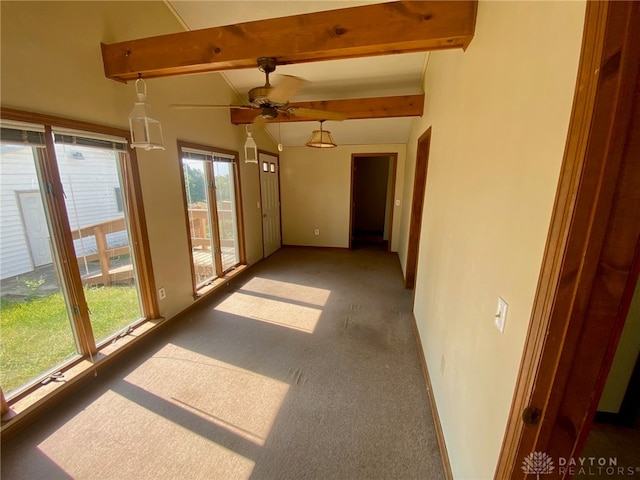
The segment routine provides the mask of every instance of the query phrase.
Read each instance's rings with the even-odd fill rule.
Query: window
[[[133,324],[157,315],[157,307],[149,286],[140,286],[149,283],[139,272],[149,270],[146,233],[139,221],[142,206],[132,200],[140,193],[135,160],[129,153],[125,136],[106,135],[95,125],[96,131],[73,130],[37,122],[39,116],[15,113],[7,116],[28,116],[34,124],[3,118],[0,140],[0,200],[2,209],[0,246],[1,316],[3,341],[0,347],[0,384],[8,397],[13,398],[28,393],[41,382],[46,383],[76,360],[85,357],[92,358],[102,346],[110,343]],[[75,125],[70,121],[59,119],[64,126]]]
[[[178,142],[183,180],[185,204],[187,217],[192,264],[194,291],[196,295],[200,289],[244,262],[244,251],[241,232],[241,216],[237,153],[199,145],[194,145]]]
[[[124,203],[122,195],[122,192],[120,187],[114,187],[114,196],[116,203],[116,207],[118,212],[124,212]]]

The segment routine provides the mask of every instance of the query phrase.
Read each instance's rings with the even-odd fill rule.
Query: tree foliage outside
[[[186,188],[189,204],[206,203],[206,188],[208,183],[203,170],[191,167],[186,161],[183,165],[184,169]],[[228,174],[226,175],[215,175],[215,181],[216,199],[219,201],[230,200],[230,179]]]
[[[206,182],[203,170],[191,167],[185,162],[183,165],[184,169],[186,188],[188,199],[187,198],[189,204],[197,203],[206,201]]]

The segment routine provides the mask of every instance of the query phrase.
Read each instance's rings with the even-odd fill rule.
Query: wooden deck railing
[[[208,214],[206,209],[199,209],[191,208],[188,210],[192,247],[195,249],[205,249],[210,248],[211,242],[211,230],[209,227]],[[217,212],[220,223],[224,224],[234,222],[233,213],[230,202],[222,202],[223,206],[228,203],[228,208],[219,208]],[[221,242],[221,247],[233,247],[236,240],[227,238],[222,235]]]
[[[84,226],[71,232],[74,240],[90,237],[95,237],[97,252],[93,254],[84,255],[77,257],[89,262],[99,261],[100,269],[100,273],[92,274],[83,277],[83,284],[94,285],[101,284],[106,286],[111,285],[112,281],[117,280],[124,280],[133,278],[133,269],[132,264],[125,265],[117,267],[111,267],[111,259],[123,255],[130,254],[130,247],[127,245],[111,248],[108,247],[106,235],[109,233],[126,232],[125,218],[119,218],[91,225]]]

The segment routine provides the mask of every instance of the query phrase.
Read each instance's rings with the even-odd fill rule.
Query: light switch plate
[[[506,320],[508,305],[504,299],[498,296],[498,303],[494,321],[496,327],[502,334],[504,331]]]

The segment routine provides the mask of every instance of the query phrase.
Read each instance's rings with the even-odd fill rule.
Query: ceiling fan
[[[253,88],[248,93],[249,105],[212,105],[190,104],[172,104],[171,108],[183,109],[228,108],[235,108],[261,110],[253,122],[260,122],[276,119],[281,116],[290,117],[307,118],[311,120],[334,120],[339,121],[348,118],[345,113],[306,108],[289,105],[290,99],[308,82],[301,78],[282,74],[278,85],[272,86],[269,80],[269,75],[276,70],[276,59],[271,57],[262,57],[257,60],[258,69],[265,74],[265,85]]]

